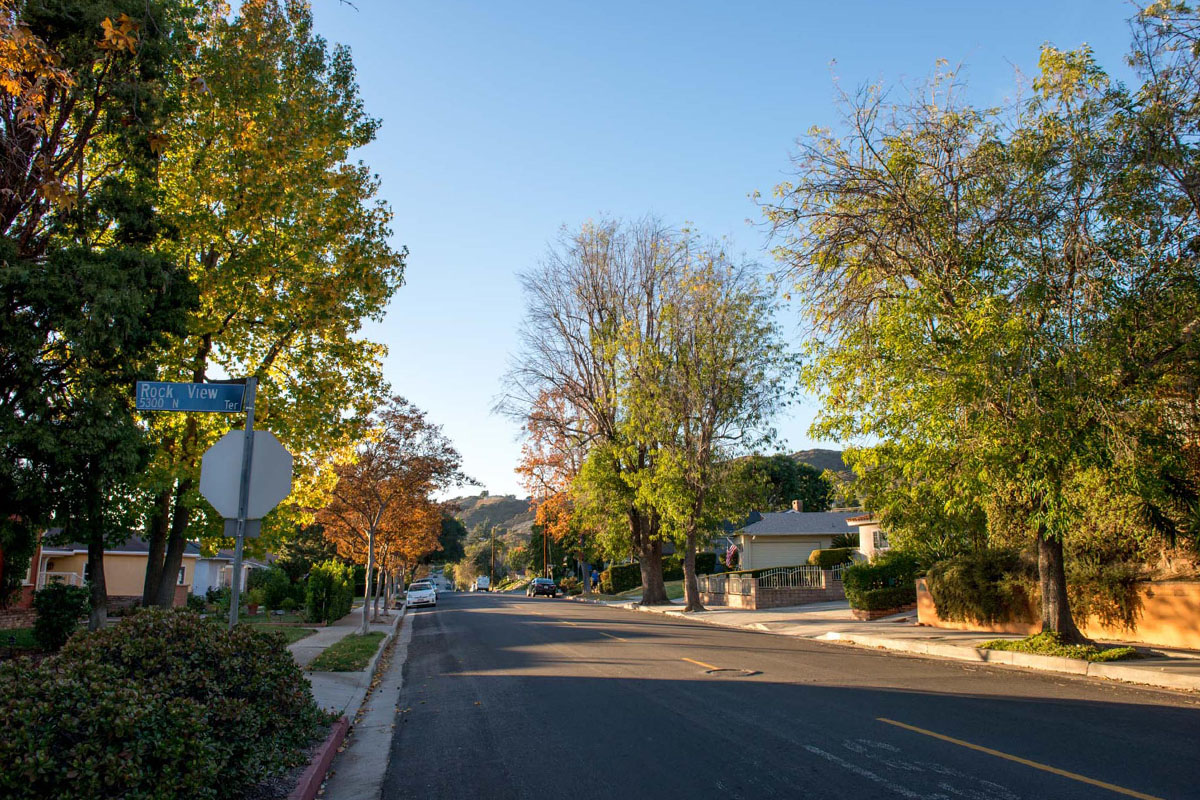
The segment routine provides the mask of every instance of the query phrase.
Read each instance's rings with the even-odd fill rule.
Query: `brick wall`
[[[31,609],[9,609],[0,612],[0,630],[8,630],[18,628],[28,628],[32,627],[36,618],[36,613]]]

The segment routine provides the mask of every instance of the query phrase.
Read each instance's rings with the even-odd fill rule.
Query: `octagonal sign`
[[[260,519],[291,493],[293,457],[270,431],[254,431],[247,519]],[[203,454],[199,490],[223,518],[232,519],[238,517],[238,509],[245,431],[233,430],[226,434]]]

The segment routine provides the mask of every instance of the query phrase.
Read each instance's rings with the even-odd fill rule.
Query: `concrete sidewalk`
[[[759,611],[716,607],[706,611],[685,614],[679,604],[643,607],[629,601],[597,601],[584,598],[583,601],[644,612],[664,614],[704,623],[861,646],[881,648],[914,654],[1104,678],[1165,688],[1200,691],[1200,652],[1155,648],[1129,643],[1148,656],[1140,659],[1102,663],[1006,651],[978,649],[978,644],[998,639],[1020,639],[1020,636],[943,629],[916,624],[915,612],[868,622],[854,620],[847,602],[839,601]]]
[[[380,654],[387,645],[404,615],[405,609],[391,609],[384,621],[370,624],[370,631],[388,634],[365,669],[358,672],[315,672],[305,669],[305,676],[309,680],[315,701],[322,709],[354,718],[365,696],[376,664]],[[288,649],[300,666],[307,667],[320,653],[349,634],[357,633],[361,624],[361,607],[352,610],[344,617],[326,627],[317,629],[316,633],[289,645]]]

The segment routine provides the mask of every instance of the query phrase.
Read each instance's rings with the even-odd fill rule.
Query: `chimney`
[[[793,512],[803,512],[803,501],[799,499],[794,499],[792,502],[792,508]]]

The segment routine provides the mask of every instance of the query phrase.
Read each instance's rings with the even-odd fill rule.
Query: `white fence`
[[[752,593],[752,587],[756,586],[761,589],[782,589],[797,588],[818,589],[835,588],[830,584],[842,582],[844,569],[847,565],[838,565],[827,571],[815,565],[801,565],[790,567],[780,567],[758,570],[752,573],[724,573],[698,576],[700,591],[718,594],[730,594],[747,595]]]
[[[68,585],[79,586],[83,586],[84,582],[82,576],[76,573],[68,572],[42,572],[38,574],[37,587],[40,590],[50,583],[64,583]]]

